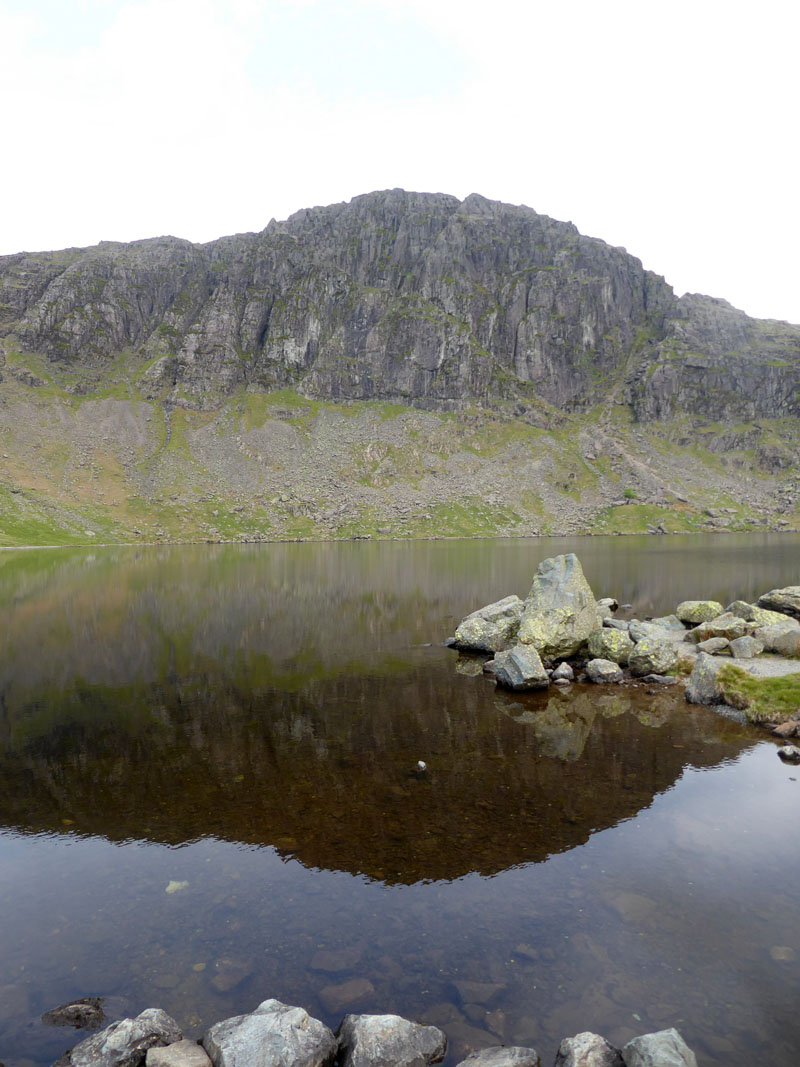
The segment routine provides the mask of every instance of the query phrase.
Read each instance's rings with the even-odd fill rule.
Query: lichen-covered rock
[[[767,609],[739,600],[734,602],[726,608],[725,612],[739,616],[757,627],[767,626],[780,623],[787,618],[784,614]]]
[[[534,646],[541,656],[566,657],[576,652],[587,640],[590,634],[601,625],[594,596],[576,554],[570,553],[543,560],[537,570],[525,607],[519,630],[518,639],[520,643]]]
[[[651,621],[644,621],[636,619],[630,621],[628,628],[629,636],[635,644],[647,636],[655,636],[665,640],[669,634],[661,627],[657,626]]]
[[[420,1067],[440,1061],[445,1055],[447,1044],[445,1034],[436,1027],[418,1024],[396,1015],[352,1015],[346,1015],[338,1031],[339,1051],[339,1061],[342,1067]]]
[[[795,585],[772,590],[760,596],[758,600],[758,605],[765,609],[795,618],[800,620],[800,585]]]
[[[697,1067],[696,1057],[675,1028],[665,1030],[640,1036],[627,1043],[622,1050],[622,1057],[625,1067]]]
[[[750,659],[760,654],[764,649],[763,644],[757,637],[746,635],[729,642],[730,654],[735,658],[744,659]]]
[[[627,665],[630,653],[634,647],[634,642],[626,631],[610,628],[603,626],[592,633],[588,640],[588,651],[593,658],[609,660],[621,665]]]
[[[497,684],[501,687],[519,691],[524,690],[546,688],[549,684],[549,677],[535,648],[531,646],[518,645],[511,649],[497,653],[494,658],[494,674]]]
[[[573,1037],[562,1040],[556,1056],[554,1067],[625,1067],[620,1050],[614,1047],[600,1035],[590,1032],[583,1032]]]
[[[493,1046],[470,1054],[456,1067],[540,1067],[540,1058],[534,1049],[525,1047],[505,1046]]]
[[[145,1062],[147,1050],[154,1047],[166,1046],[181,1040],[183,1036],[176,1022],[161,1009],[149,1008],[134,1018],[127,1018],[113,1023],[104,1029],[80,1042],[60,1062],[66,1067],[141,1067]]]
[[[722,614],[724,608],[719,602],[708,600],[694,600],[681,602],[676,609],[675,614],[681,622],[693,626],[700,624]]]
[[[648,635],[638,641],[629,656],[628,665],[631,673],[635,675],[658,674],[665,674],[676,667],[678,659],[674,646],[655,635]]]
[[[688,682],[685,694],[686,701],[690,703],[711,705],[725,702],[724,691],[716,678],[723,662],[704,653],[699,653]]]
[[[215,1067],[326,1067],[333,1061],[338,1044],[329,1028],[300,1008],[287,1005],[275,999],[263,1001],[252,1013],[232,1017],[214,1025],[203,1035],[202,1044]]]
[[[460,649],[481,652],[498,652],[514,645],[524,609],[524,602],[517,595],[511,595],[471,613],[462,621],[455,631],[455,647]]]
[[[687,639],[693,641],[698,644],[709,639],[721,637],[727,640],[732,640],[745,635],[753,627],[742,618],[731,613],[723,613],[702,623],[687,633]]]
[[[624,676],[623,672],[617,662],[606,659],[600,658],[596,658],[589,661],[586,665],[586,674],[590,682],[597,684],[612,684],[622,682]]]

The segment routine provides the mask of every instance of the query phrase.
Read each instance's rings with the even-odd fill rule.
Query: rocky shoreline
[[[637,680],[658,685],[676,684],[685,679],[687,702],[727,706],[747,713],[754,704],[735,685],[742,671],[758,679],[800,673],[800,585],[765,592],[754,605],[739,599],[726,607],[714,600],[692,600],[679,603],[671,615],[644,620],[615,618],[619,605],[615,598],[596,599],[573,552],[541,561],[526,600],[513,594],[477,610],[462,620],[448,644],[461,652],[489,655],[482,668],[500,687],[519,692],[571,685],[575,680],[599,684],[615,684]],[[771,721],[755,710],[744,716],[752,721]],[[784,737],[794,735],[784,725]]]
[[[448,1047],[446,1034],[435,1026],[419,1024],[396,1015],[346,1015],[335,1033],[301,1008],[270,999],[259,1004],[253,1012],[226,1019],[208,1028],[199,1043],[185,1038],[176,1021],[160,1008],[148,1008],[134,1018],[121,1019],[84,1039],[57,1061],[54,1067],[274,1067],[426,1067],[444,1060]],[[675,1028],[638,1036],[619,1050],[596,1033],[586,1032],[562,1040],[553,1067],[697,1067],[696,1057]],[[457,1067],[541,1067],[541,1059],[534,1048],[498,1046],[473,1051]],[[88,998],[55,1008],[43,1017],[53,1025],[98,1025],[102,1018],[101,998]]]

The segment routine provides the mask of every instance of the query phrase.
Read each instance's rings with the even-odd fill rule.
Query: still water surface
[[[596,595],[617,595],[639,617],[667,612],[685,597],[752,598],[774,586],[797,583],[800,540],[796,535],[68,550],[0,553],[0,961],[0,1059],[9,1067],[47,1065],[84,1034],[42,1026],[40,1013],[75,996],[106,995],[110,1014],[162,1005],[194,1037],[219,1019],[251,1009],[267,996],[302,1005],[335,1028],[345,1011],[393,1011],[441,1025],[451,1040],[451,1065],[469,1048],[501,1043],[533,1044],[549,1067],[561,1037],[594,1028],[618,1044],[641,1032],[676,1025],[705,1065],[797,1064],[800,1035],[796,1006],[800,992],[798,772],[781,764],[764,734],[684,703],[680,692],[575,686],[570,692],[520,695],[497,692],[475,661],[440,646],[466,612],[512,591],[525,596],[538,561],[559,551],[577,551]]]

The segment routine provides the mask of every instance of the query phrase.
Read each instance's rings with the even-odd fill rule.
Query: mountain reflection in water
[[[797,909],[795,831],[774,816],[794,807],[797,784],[759,732],[686,704],[679,689],[583,687],[524,695],[498,692],[474,660],[440,647],[460,615],[509,591],[525,593],[538,560],[557,551],[578,550],[597,593],[632,599],[639,615],[668,610],[684,595],[682,572],[692,573],[695,593],[728,600],[789,582],[799,538],[755,541],[675,538],[571,543],[518,542],[411,545],[306,545],[0,554],[0,606],[4,612],[5,654],[0,666],[0,902],[5,921],[0,936],[0,1055],[7,1067],[51,1063],[76,1037],[38,1024],[39,1013],[75,995],[110,995],[119,1012],[163,1005],[193,1034],[270,996],[301,1004],[335,1028],[345,1010],[397,1011],[437,1023],[451,1036],[451,1064],[466,1048],[504,1042],[536,1045],[547,1065],[561,1037],[591,1027],[619,1042],[647,1029],[678,1025],[705,1064],[793,1063],[799,949],[782,918]]]

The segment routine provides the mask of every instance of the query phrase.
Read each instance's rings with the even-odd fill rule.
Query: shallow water
[[[526,593],[538,560],[559,551],[577,550],[597,596],[616,595],[640,616],[663,613],[688,596],[713,596],[724,603],[797,581],[798,536],[696,537],[74,550],[0,553],[0,599],[4,653],[0,667],[0,1059],[9,1067],[49,1064],[83,1034],[40,1025],[40,1013],[76,995],[104,995],[116,1013],[162,1005],[192,1035],[271,996],[303,1006],[335,1028],[345,1011],[394,1011],[439,1024],[450,1036],[452,1065],[467,1048],[502,1043],[533,1044],[548,1066],[562,1037],[593,1028],[618,1044],[644,1031],[676,1025],[704,1064],[795,1064],[800,1029],[795,1010],[799,988],[797,771],[781,764],[763,734],[685,704],[680,693],[576,686],[567,694],[504,695],[480,674],[480,662],[440,646],[463,613],[510,592]]]

